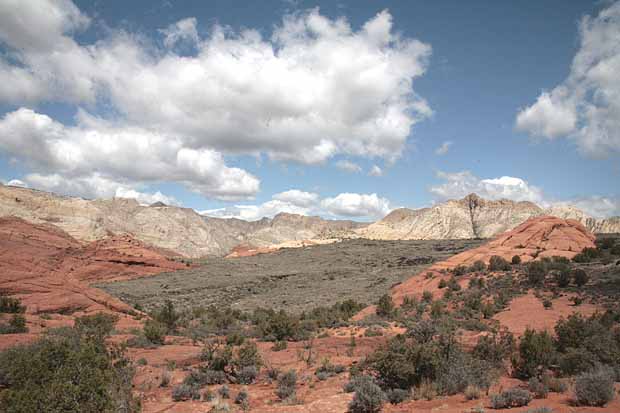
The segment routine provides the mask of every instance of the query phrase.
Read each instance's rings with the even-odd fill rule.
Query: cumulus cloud
[[[164,35],[164,45],[170,49],[180,42],[188,42],[192,44],[196,44],[199,42],[199,38],[196,26],[197,24],[197,19],[193,17],[189,18],[183,19],[175,23],[168,26],[168,28],[159,31]]]
[[[620,151],[620,2],[615,2],[594,18],[587,16],[582,19],[579,26],[580,38],[580,47],[573,60],[569,76],[564,82],[548,92],[543,91],[534,104],[521,110],[517,115],[516,124],[517,129],[527,132],[533,136],[551,139],[567,136],[574,140],[582,153],[592,157],[607,157]]]
[[[22,108],[5,115],[0,126],[0,148],[30,168],[30,182],[57,188],[67,188],[79,195],[95,194],[89,183],[102,179],[132,189],[158,182],[176,182],[209,198],[235,200],[253,197],[259,191],[259,180],[245,170],[226,166],[225,157],[243,155],[258,156],[263,154],[273,160],[320,164],[337,155],[382,158],[392,162],[400,156],[414,124],[432,115],[429,105],[413,89],[413,81],[425,73],[432,47],[419,41],[394,33],[391,13],[384,10],[356,29],[344,18],[330,19],[314,9],[285,16],[269,38],[252,29],[237,30],[215,24],[205,37],[200,35],[197,18],[188,17],[160,30],[161,42],[131,31],[111,29],[90,45],[76,41],[76,36],[93,22],[69,0],[0,1],[0,42],[6,52],[0,56],[0,102]],[[77,107],[76,125],[66,125],[28,108],[41,102],[65,102]],[[106,107],[107,118],[100,119],[86,111]],[[192,52],[176,50],[189,43]]]
[[[546,205],[542,190],[535,186],[520,178],[507,176],[503,176],[498,178],[482,179],[478,178],[469,171],[464,171],[453,173],[448,173],[440,171],[436,175],[445,182],[430,188],[431,193],[441,200],[461,198],[471,193],[475,193],[484,198],[496,200],[499,199],[508,199],[516,201],[529,201],[542,205]]]
[[[130,33],[116,31],[92,45],[81,46],[70,36],[88,21],[70,1],[40,0],[36,2],[3,2],[0,6],[0,39],[11,49],[12,59],[0,59],[0,100],[17,104],[43,100],[62,100],[79,103],[104,99],[129,124],[181,136],[187,146],[197,149],[207,147],[221,152],[252,154],[261,152],[276,160],[289,160],[311,164],[323,162],[337,154],[395,159],[399,156],[414,124],[433,114],[425,100],[413,92],[413,80],[425,72],[431,49],[429,45],[394,33],[390,13],[384,10],[356,30],[343,18],[333,20],[321,15],[317,9],[286,16],[268,40],[252,29],[237,31],[215,24],[207,38],[200,38],[193,18],[185,19],[163,30],[164,44],[171,46],[184,39],[197,44],[194,55],[177,55],[173,49],[162,50]],[[46,29],[45,36],[32,36],[33,21],[40,21]],[[37,44],[31,37],[48,39],[44,45]]]
[[[436,149],[435,152],[436,154],[441,156],[446,154],[449,150],[453,143],[452,141],[444,141],[441,146]]]
[[[129,184],[167,180],[181,183],[190,189],[206,196],[225,200],[250,198],[259,190],[259,180],[242,169],[226,167],[222,154],[209,149],[194,149],[183,146],[183,141],[177,137],[158,133],[136,127],[117,127],[99,119],[83,116],[75,127],[67,127],[42,114],[23,108],[7,114],[0,121],[0,150],[23,162],[38,172],[26,176],[25,180],[36,187],[84,196],[100,195],[90,187],[104,187],[106,195],[117,188],[109,188],[119,182]]]
[[[344,171],[351,173],[359,173],[363,170],[362,169],[359,165],[353,162],[346,160],[341,160],[336,162],[336,167]]]
[[[290,213],[309,216],[309,215],[322,216],[328,218],[380,219],[391,210],[389,201],[374,194],[343,193],[331,198],[320,199],[318,194],[296,190],[291,190],[273,195],[271,200],[258,205],[237,205],[210,210],[200,211],[201,215],[223,218],[235,218],[247,220],[257,220],[266,217],[273,217],[280,213]]]
[[[377,165],[373,165],[368,173],[369,176],[374,176],[376,177],[383,176],[383,170]]]
[[[6,183],[6,185],[20,187],[27,188],[29,187],[28,184],[21,180],[17,179],[12,179]]]
[[[573,199],[569,201],[558,202],[556,205],[569,205],[577,207],[589,215],[596,218],[604,218],[614,216],[620,216],[620,198],[607,197],[601,196],[592,196],[588,197],[582,197]]]
[[[316,204],[319,199],[319,195],[315,193],[307,192],[295,189],[290,190],[273,195],[272,199],[292,204],[299,207],[308,208]]]
[[[342,193],[332,198],[327,198],[321,201],[321,207],[328,213],[335,216],[354,217],[367,217],[377,219],[382,218],[390,212],[391,208],[388,200],[378,196],[375,193],[371,194]]]

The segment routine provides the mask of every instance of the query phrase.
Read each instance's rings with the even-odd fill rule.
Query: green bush
[[[20,299],[10,297],[2,294],[0,294],[0,313],[10,313],[14,314],[19,313],[25,313],[26,307],[22,305]]]
[[[380,316],[380,317],[384,317],[389,318],[394,314],[395,310],[394,304],[392,299],[389,294],[383,294],[380,298],[377,304],[376,310],[376,314]]]
[[[483,260],[478,260],[474,262],[469,269],[469,272],[482,272],[486,271],[487,267]]]
[[[606,369],[599,369],[595,371],[583,373],[576,378],[575,383],[575,399],[578,404],[589,406],[604,406],[612,400],[614,396],[614,380],[612,372]]]
[[[491,407],[494,409],[506,409],[514,407],[518,407],[527,406],[531,402],[532,398],[531,394],[528,391],[515,387],[498,394],[491,395]]]
[[[546,331],[538,332],[528,328],[524,333],[519,343],[518,348],[519,353],[517,357],[513,359],[513,364],[514,372],[517,377],[526,379],[535,376],[541,371],[547,370],[553,363],[556,358],[553,338]]]
[[[504,360],[512,354],[516,347],[515,339],[513,334],[506,330],[504,330],[487,335],[481,336],[478,341],[472,352],[473,356],[479,359],[488,361],[490,363],[496,366],[501,366]]]
[[[0,411],[8,413],[45,411],[50,412],[112,412],[116,411],[133,412],[139,411],[139,402],[132,398],[131,387],[134,370],[130,361],[125,356],[121,349],[115,346],[107,346],[103,338],[92,335],[87,335],[75,328],[63,328],[50,331],[39,340],[31,344],[17,346],[0,352]]]
[[[468,268],[462,265],[458,265],[452,269],[453,276],[461,276],[467,273],[468,272]]]
[[[200,389],[198,385],[181,384],[174,387],[171,394],[172,400],[176,402],[180,401],[193,400],[200,400]]]
[[[445,288],[447,285],[447,284],[446,280],[442,278],[439,282],[438,284],[438,288],[441,289]]]
[[[248,404],[249,402],[249,396],[247,392],[243,390],[239,392],[235,398],[234,403],[239,405]]]
[[[586,263],[590,262],[595,259],[599,258],[601,254],[599,250],[595,248],[585,248],[578,254],[573,257],[573,261],[575,262],[582,263]]]
[[[514,255],[511,260],[511,264],[513,265],[517,265],[521,264],[522,261],[520,256],[516,255]]]
[[[0,334],[15,334],[24,333],[28,332],[28,328],[26,326],[26,320],[24,316],[18,313],[14,313],[6,324],[0,323]]]
[[[153,315],[153,319],[157,321],[163,325],[167,328],[167,333],[171,334],[175,332],[177,328],[177,324],[180,318],[180,314],[176,311],[173,303],[168,299],[165,304],[159,309],[155,311]]]
[[[547,273],[547,269],[545,263],[541,261],[532,261],[527,265],[527,269],[526,273],[527,275],[528,281],[531,285],[538,286],[542,285],[545,279]]]
[[[489,267],[488,267],[490,271],[509,271],[511,268],[510,264],[503,258],[499,256],[495,255],[490,258],[489,265]]]
[[[349,412],[354,413],[376,413],[380,412],[386,399],[386,395],[378,385],[370,381],[361,381],[356,389],[352,400],[349,405]]]
[[[145,337],[150,343],[158,345],[163,345],[165,340],[166,333],[170,330],[163,324],[157,321],[153,320],[147,320],[143,328],[143,333]]]
[[[118,316],[112,314],[98,313],[97,314],[88,316],[79,317],[75,319],[75,329],[82,335],[87,337],[103,339],[104,338],[112,333],[115,325],[118,320]]]
[[[563,269],[561,270],[555,274],[555,279],[558,286],[558,287],[563,288],[567,287],[570,283],[571,277],[571,273],[569,269]]]
[[[528,383],[528,389],[533,395],[534,399],[542,399],[547,398],[549,392],[549,388],[547,384],[536,377],[531,377]]]
[[[355,376],[352,376],[350,380],[343,386],[343,391],[346,393],[350,393],[355,392],[358,387],[359,386],[360,386],[362,382],[369,381],[367,382],[375,383],[375,379],[371,376],[367,375],[359,375]]]
[[[389,390],[385,392],[386,397],[390,404],[399,404],[409,399],[410,397],[410,391],[402,389],[389,389]]]
[[[229,386],[225,384],[218,389],[218,393],[222,399],[229,399],[230,397],[230,388],[228,387]]]
[[[573,278],[575,283],[578,287],[582,287],[583,286],[589,281],[589,277],[585,270],[581,269],[576,269],[573,273]]]
[[[240,369],[236,374],[236,376],[238,383],[247,385],[254,382],[258,376],[259,371],[256,366],[245,366]]]
[[[278,377],[278,382],[276,392],[277,397],[281,400],[285,400],[290,399],[295,397],[296,392],[297,376],[295,370],[290,370]]]

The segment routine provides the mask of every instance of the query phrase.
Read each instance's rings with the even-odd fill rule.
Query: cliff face
[[[575,207],[567,206],[560,206],[544,209],[531,202],[517,202],[506,200],[486,200],[473,193],[460,200],[452,200],[427,208],[415,210],[403,208],[394,210],[383,219],[377,222],[357,231],[359,236],[375,239],[430,239],[489,238],[506,231],[511,230],[530,218],[549,215],[564,219],[572,219],[581,223],[590,231],[596,233],[609,233],[620,232],[620,216],[601,220],[594,219]]]
[[[34,223],[48,223],[56,225],[74,238],[83,241],[92,241],[101,239],[112,234],[130,234],[139,240],[154,246],[167,249],[189,257],[199,257],[212,255],[223,256],[237,245],[245,243],[262,246],[289,241],[325,237],[348,231],[362,225],[351,221],[334,221],[289,214],[280,214],[274,218],[251,222],[235,219],[226,219],[203,217],[191,209],[161,205],[144,206],[130,199],[88,200],[62,196],[34,190],[0,185],[0,216],[15,216]]]

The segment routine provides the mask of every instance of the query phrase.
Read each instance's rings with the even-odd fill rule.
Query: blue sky
[[[254,3],[237,1],[0,1],[0,180],[82,197],[135,197],[144,204],[156,200],[183,205],[216,216],[236,216],[253,219],[283,211],[367,220],[377,219],[396,206],[420,207],[475,191],[484,197],[534,201],[545,206],[569,202],[596,216],[620,215],[620,6],[619,2],[555,1],[536,2],[456,1],[343,2],[265,1],[257,9]]]

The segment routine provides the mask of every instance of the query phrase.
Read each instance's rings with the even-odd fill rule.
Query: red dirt
[[[71,325],[73,317],[100,311],[116,313],[122,317],[118,325],[127,328],[140,324],[127,315],[135,312],[130,306],[89,285],[92,282],[140,277],[186,267],[182,264],[174,261],[164,252],[152,249],[128,235],[121,235],[84,245],[53,225],[32,224],[20,218],[0,218],[0,290],[17,297],[27,306],[26,315],[30,332],[35,334],[50,326]],[[10,338],[0,335],[0,347],[5,347]],[[44,314],[53,320],[41,319]]]

